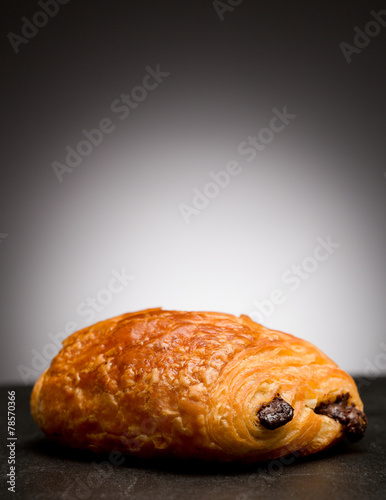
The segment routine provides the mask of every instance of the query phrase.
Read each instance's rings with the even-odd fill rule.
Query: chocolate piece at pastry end
[[[257,414],[260,424],[264,427],[269,430],[273,430],[282,426],[292,420],[294,413],[292,406],[285,401],[281,397],[276,397],[270,402],[262,405],[258,411]]]
[[[364,412],[358,409],[354,405],[350,405],[352,406],[346,408],[346,413],[345,434],[347,438],[350,442],[356,442],[363,438],[368,424],[368,420]]]
[[[328,403],[322,403],[317,407],[315,409],[315,413],[323,415],[336,420],[344,427],[345,435],[350,442],[356,442],[363,438],[368,424],[368,420],[364,412],[356,408],[354,404],[347,406],[349,395],[348,393],[337,397],[334,402]]]
[[[337,396],[334,402],[326,403],[322,403],[317,406],[314,411],[317,414],[325,415],[338,421],[343,425],[345,424],[346,420],[346,411],[347,403],[349,398],[349,394],[347,393],[342,395]]]

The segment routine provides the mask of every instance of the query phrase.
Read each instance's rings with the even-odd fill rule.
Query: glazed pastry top
[[[342,422],[314,410],[321,405],[330,403],[343,394],[348,394],[346,404],[362,410],[363,406],[352,378],[312,344],[285,333],[271,330],[255,323],[249,317],[209,312],[187,312],[151,309],[116,317],[96,324],[73,334],[63,342],[63,348],[36,385],[32,397],[33,416],[49,436],[65,444],[99,450],[114,447],[147,456],[162,451],[178,456],[230,459],[267,459],[300,449],[303,454],[311,453],[330,445],[342,436],[345,427]],[[271,418],[273,407],[276,417]]]

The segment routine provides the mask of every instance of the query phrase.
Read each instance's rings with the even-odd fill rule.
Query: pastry
[[[157,308],[126,314],[97,323],[72,334],[63,343],[63,347],[35,384],[31,397],[31,413],[48,438],[67,446],[99,452],[118,451],[144,457],[160,456],[246,462],[268,460],[293,453],[308,455],[325,449],[345,436],[353,442],[363,437],[368,422],[354,380],[317,348],[310,343],[283,332],[271,330],[252,321],[249,317],[211,312],[168,311]]]

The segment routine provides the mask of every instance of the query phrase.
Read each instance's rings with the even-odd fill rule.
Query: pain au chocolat
[[[345,436],[352,441],[360,440],[368,424],[354,380],[315,346],[291,335],[265,328],[243,315],[239,317],[223,313],[168,311],[157,308],[122,315],[96,324],[74,333],[63,342],[63,347],[35,384],[31,398],[32,415],[48,438],[67,446],[103,452],[115,450],[143,457],[161,456],[227,461],[255,461],[268,460],[293,453],[308,455],[325,449]]]

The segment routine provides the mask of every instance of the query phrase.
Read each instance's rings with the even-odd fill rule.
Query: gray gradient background
[[[245,0],[220,22],[211,1],[178,2],[72,1],[60,7],[59,13],[16,55],[6,37],[10,30],[20,34],[22,16],[32,17],[39,8],[37,2],[1,1],[2,101],[0,232],[9,235],[0,241],[1,327],[0,382],[22,383],[17,366],[31,367],[33,349],[41,353],[50,340],[48,334],[62,332],[70,320],[82,328],[88,323],[76,311],[79,304],[108,285],[112,270],[124,268],[136,278],[94,317],[94,321],[148,307],[213,310],[249,314],[255,310],[254,301],[264,300],[275,287],[283,290],[288,298],[263,322],[269,327],[287,331],[315,343],[351,374],[367,374],[366,366],[383,354],[386,268],[385,67],[386,27],[348,65],[338,45],[343,41],[353,43],[355,25],[362,29],[371,18],[369,10],[386,8],[385,2],[283,2]],[[75,146],[82,138],[81,130],[95,128],[103,117],[110,117],[117,128],[60,184],[51,167],[53,160],[64,162],[66,145]],[[192,203],[194,187],[200,189],[211,180],[208,172],[222,170],[231,159],[238,161],[244,170],[187,226],[179,211],[179,203]],[[236,151],[239,143],[268,125],[273,109],[286,107],[298,116],[250,163]],[[281,282],[281,273],[314,253],[317,238],[329,236],[341,245],[294,293]],[[171,73],[123,122],[109,109],[112,101],[141,83],[148,65]]]

